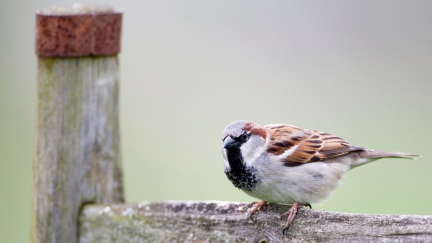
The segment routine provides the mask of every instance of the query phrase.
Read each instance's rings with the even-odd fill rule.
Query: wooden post
[[[124,201],[121,163],[118,108],[119,82],[119,66],[117,56],[120,50],[120,39],[121,15],[106,7],[76,5],[71,8],[54,8],[37,12],[36,19],[36,52],[38,56],[38,111],[33,170],[33,190],[31,228],[31,242],[77,242],[79,234],[79,215],[84,205],[90,203],[120,203]]]

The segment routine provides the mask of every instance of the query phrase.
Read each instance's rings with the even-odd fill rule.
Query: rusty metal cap
[[[110,7],[101,5],[85,5],[75,4],[70,8],[66,8],[56,7],[45,10],[39,10],[36,14],[36,54],[40,56],[55,57],[101,56],[106,55],[114,55],[120,52],[121,27],[122,21],[122,13],[116,12]]]

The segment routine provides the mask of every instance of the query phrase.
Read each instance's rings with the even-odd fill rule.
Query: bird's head
[[[228,154],[242,157],[242,161],[249,166],[255,159],[265,148],[267,133],[266,129],[255,123],[243,120],[239,120],[231,123],[225,128],[222,134],[223,148],[223,152],[225,160],[229,162],[234,162],[229,158]]]

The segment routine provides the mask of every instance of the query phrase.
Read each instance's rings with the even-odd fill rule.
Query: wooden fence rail
[[[136,204],[122,204],[124,200],[121,162],[118,101],[119,80],[117,55],[120,50],[121,15],[106,7],[89,7],[77,5],[70,9],[56,8],[38,12],[36,24],[36,52],[38,56],[38,112],[35,151],[33,167],[33,191],[31,229],[31,242],[249,242],[317,242],[321,241],[342,242],[370,241],[403,242],[432,242],[432,216],[366,215],[329,212],[301,208],[287,234],[282,234],[284,222],[278,218],[287,208],[281,205],[270,205],[265,213],[260,211],[252,222],[247,216],[248,205],[241,203],[215,202],[144,202]]]
[[[248,218],[248,204],[227,202],[174,202],[144,202],[136,204],[96,205],[89,205],[85,207],[80,218],[80,242],[87,242],[432,242],[432,216],[394,215],[372,215],[330,212],[304,208],[300,210],[289,230],[283,236],[282,231],[286,221],[279,219],[280,215],[287,210],[287,206],[270,204],[265,212],[259,211],[254,221]]]

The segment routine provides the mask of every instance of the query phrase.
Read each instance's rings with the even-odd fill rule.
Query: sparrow
[[[282,214],[281,218],[288,217],[282,234],[288,229],[297,213],[298,209],[304,206],[309,206],[314,203],[320,203],[329,198],[339,185],[346,172],[351,169],[382,158],[403,158],[414,159],[420,155],[397,152],[383,152],[352,145],[341,138],[324,132],[299,128],[291,125],[281,124],[275,124],[262,126],[249,121],[240,120],[230,123],[222,132],[224,168],[226,176],[235,186],[251,196],[263,200],[251,203],[253,207],[250,213],[252,215],[268,203],[292,205],[286,213]]]

